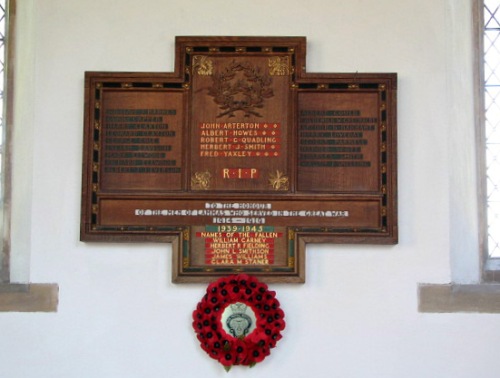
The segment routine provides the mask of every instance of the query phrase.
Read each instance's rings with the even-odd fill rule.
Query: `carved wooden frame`
[[[305,255],[307,243],[344,243],[397,244],[397,155],[396,140],[397,74],[390,73],[305,73],[306,41],[305,37],[176,37],[175,73],[152,73],[86,72],[85,77],[85,99],[81,234],[81,241],[140,242],[171,242],[173,246],[173,282],[206,282],[225,274],[243,272],[257,275],[269,282],[305,282]],[[273,218],[240,218],[247,222],[267,221],[246,235],[258,235],[271,244],[269,249],[278,262],[247,264],[232,263],[200,264],[201,255],[209,253],[208,230],[221,229],[215,218],[192,216],[213,205],[222,209],[239,208],[250,204],[265,205]],[[154,164],[170,164],[174,167],[155,169],[166,174],[153,174],[154,168],[140,168],[148,174],[139,175],[139,168],[115,167],[110,163],[122,164],[124,160],[106,160],[106,156],[126,156],[111,153],[111,147],[125,139],[107,139],[107,135],[139,135],[113,132],[112,127],[112,114],[150,106],[164,112],[152,126],[165,130],[156,134],[171,139],[171,160],[153,161]],[[274,122],[279,141],[272,146],[276,159],[263,159],[254,152],[247,152],[252,159],[232,158],[215,158],[202,151],[201,132],[205,119],[242,122],[252,119],[258,129]],[[298,151],[341,151],[336,147],[316,147],[325,137],[331,145],[357,143],[356,154],[303,154]],[[334,127],[348,132],[319,132],[321,122],[349,122]],[[240,236],[256,224],[243,223],[246,227],[234,228]],[[258,168],[249,168],[240,161],[252,161]],[[169,111],[160,104],[174,103]],[[314,214],[329,214],[331,221]],[[248,180],[230,180],[234,175]],[[260,214],[257,210],[246,210],[251,214]],[[337,112],[328,110],[336,106],[341,109]],[[270,170],[273,164],[284,168]],[[220,163],[232,166],[221,169]]]

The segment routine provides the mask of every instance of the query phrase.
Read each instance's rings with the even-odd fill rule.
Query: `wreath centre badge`
[[[265,283],[260,282],[253,276],[243,274],[223,277],[209,285],[204,296],[193,313],[193,327],[202,348],[210,357],[220,362],[228,372],[233,365],[243,365],[252,367],[264,360],[282,337],[280,332],[285,328],[284,313],[274,291],[270,291]]]

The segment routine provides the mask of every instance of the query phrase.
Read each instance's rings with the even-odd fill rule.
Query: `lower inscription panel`
[[[218,225],[229,227],[234,225],[259,226],[271,224],[277,226],[293,227],[297,229],[316,227],[334,229],[377,230],[381,228],[380,199],[323,201],[316,200],[274,201],[251,202],[239,201],[209,201],[188,199],[166,200],[142,200],[132,199],[102,198],[100,202],[99,223],[101,227],[118,226],[127,225],[133,227],[142,226],[147,227],[185,225]]]

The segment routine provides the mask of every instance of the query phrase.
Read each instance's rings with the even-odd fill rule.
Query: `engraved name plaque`
[[[86,72],[85,77],[85,111],[81,230],[81,241],[137,242],[152,241],[173,243],[173,282],[205,282],[229,273],[245,272],[259,276],[269,282],[305,282],[305,247],[307,243],[397,244],[396,147],[396,109],[397,75],[393,73],[307,73],[305,67],[306,39],[302,37],[177,37],[175,73],[155,73]]]

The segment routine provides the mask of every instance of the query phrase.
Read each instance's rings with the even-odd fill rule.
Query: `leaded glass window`
[[[500,258],[500,21],[500,0],[484,0],[484,28],[483,32],[484,52],[484,90],[485,124],[486,172],[487,214],[488,234],[488,253],[490,258]]]

